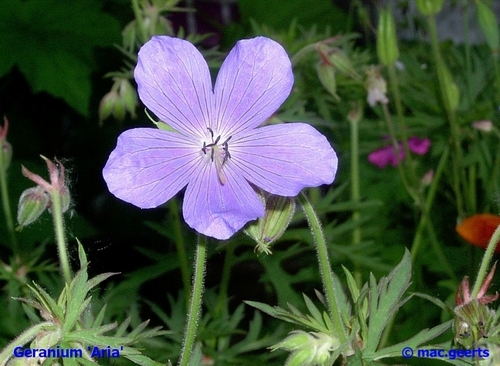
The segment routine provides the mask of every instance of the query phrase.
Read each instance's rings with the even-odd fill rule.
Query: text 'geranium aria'
[[[254,190],[252,184],[274,195],[295,196],[305,187],[313,187],[333,182],[337,168],[337,156],[327,139],[310,125],[303,123],[278,124],[257,128],[278,109],[288,96],[294,83],[290,61],[284,49],[276,42],[264,37],[239,41],[231,51],[222,65],[213,88],[208,66],[200,52],[190,42],[172,37],[155,36],[141,48],[134,74],[142,102],[157,116],[176,131],[169,131],[152,128],[135,128],[122,133],[103,170],[103,175],[109,189],[116,197],[142,208],[154,208],[166,202],[187,185],[183,205],[183,215],[187,224],[200,233],[219,239],[227,239],[248,222],[264,215],[264,207]]]

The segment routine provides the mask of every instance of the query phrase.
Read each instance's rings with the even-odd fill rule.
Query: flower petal
[[[211,77],[207,64],[200,52],[190,43],[181,39],[164,36],[156,36],[141,47],[138,56],[138,62],[133,75],[138,85],[138,91],[140,98],[144,104],[162,120],[178,131],[189,135],[202,136],[213,116],[213,97]]]
[[[411,151],[419,155],[423,155],[426,154],[430,147],[431,143],[429,139],[427,138],[421,139],[417,136],[413,136],[408,139],[408,146],[410,150]]]
[[[189,226],[202,234],[222,240],[228,239],[248,222],[264,215],[264,206],[251,186],[242,178],[228,170],[224,171],[226,182],[223,186],[219,180],[216,169],[214,164],[207,164],[189,183],[185,193],[183,208],[184,219]]]
[[[329,184],[333,182],[337,170],[338,160],[336,154],[327,139],[310,125],[303,123],[291,123],[267,126],[253,130],[241,135],[233,136],[229,149],[231,156],[226,165],[226,170],[231,170],[235,172],[234,176],[242,176],[250,182],[270,193],[285,196],[295,196],[305,187],[314,187],[324,184]]]
[[[124,132],[119,136],[116,148],[112,152],[103,170],[103,176],[108,186],[109,191],[117,197],[141,208],[151,208],[156,207],[166,202],[187,184],[199,159],[200,152],[198,147],[190,143],[188,139],[181,134],[149,128],[136,128]]]
[[[284,48],[273,40],[263,37],[258,37],[251,39],[239,41],[231,51],[222,65],[215,84],[215,109],[217,114],[218,132],[230,136],[237,132],[255,128],[262,123],[276,111],[289,95],[293,84],[293,75],[290,60]]]
[[[388,145],[376,150],[369,154],[368,159],[370,163],[377,165],[380,169],[384,168],[389,164],[395,167],[397,166],[399,162],[396,156],[393,145]],[[402,146],[400,145],[399,153],[400,157],[399,160],[404,160],[404,152]]]

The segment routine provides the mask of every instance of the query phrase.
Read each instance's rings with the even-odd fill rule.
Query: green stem
[[[466,75],[472,75],[471,58],[470,30],[469,29],[469,6],[465,4],[463,14],[464,29],[465,39],[465,57]],[[469,105],[472,100],[470,84],[468,77],[464,78],[466,86],[466,90],[467,104]]]
[[[67,248],[67,242],[65,234],[64,221],[63,215],[61,207],[60,192],[56,189],[50,189],[52,207],[51,208],[58,251],[61,269],[65,281],[68,285],[70,283],[72,277],[69,262]]]
[[[457,202],[457,210],[460,218],[466,218],[466,213],[462,191],[462,186],[465,191],[466,182],[461,146],[460,147],[459,127],[456,118],[455,113],[450,104],[449,92],[445,85],[445,66],[440,52],[437,34],[437,29],[434,15],[428,17],[429,30],[431,38],[431,44],[436,68],[440,91],[442,101],[444,105],[450,127],[451,136],[454,148],[453,165],[453,187]]]
[[[403,148],[405,154],[405,158],[404,165],[409,172],[409,183],[412,188],[416,186],[418,181],[417,175],[415,171],[413,162],[412,161],[412,155],[409,148],[408,141],[408,136],[404,119],[403,109],[399,89],[399,85],[395,68],[394,64],[388,65],[389,80],[393,96],[394,96],[394,103],[396,108],[399,133],[400,138],[402,142]]]
[[[202,296],[204,288],[204,280],[207,254],[206,252],[207,238],[199,233],[195,259],[195,263],[189,310],[187,317],[187,322],[179,365],[182,366],[186,366],[189,364],[189,360],[195,341],[199,317],[201,310]]]
[[[341,344],[345,342],[347,338],[345,328],[341,318],[340,308],[335,294],[334,287],[333,273],[331,268],[327,245],[322,231],[320,221],[305,194],[302,191],[298,197],[303,209],[313,236],[317,253],[323,285],[330,317],[332,320]]]
[[[224,307],[227,303],[227,298],[231,269],[233,263],[234,255],[234,246],[230,242],[226,247],[226,254],[224,262],[221,282],[220,287],[218,302],[215,310],[216,314],[221,315]]]
[[[497,244],[500,239],[500,226],[498,226],[491,238],[483,258],[473,289],[471,293],[471,299],[477,298],[480,289],[483,283],[487,273],[492,257],[497,246]]]
[[[359,208],[360,196],[359,156],[359,119],[355,118],[348,118],[350,123],[351,147],[351,199],[355,206],[352,214],[352,218],[355,225],[352,236],[352,245],[355,246],[361,242],[361,233],[360,220],[361,216]],[[354,278],[359,288],[362,286],[362,280],[358,260],[354,264],[355,269],[354,272]]]
[[[447,163],[449,156],[450,148],[451,147],[447,146],[444,151],[441,157],[440,161],[436,170],[430,187],[424,205],[420,219],[414,238],[411,248],[411,254],[412,262],[414,262],[420,247],[423,231],[427,223],[428,219],[431,209],[437,190],[438,184],[443,173],[445,167]]]
[[[0,156],[0,188],[2,197],[2,201],[3,209],[6,221],[6,225],[9,233],[11,243],[13,247],[13,252],[16,253],[17,249],[17,242],[10,204],[8,189],[7,178],[7,167],[4,167],[4,159]]]
[[[493,53],[493,63],[495,75],[495,80],[497,92],[497,104],[500,103],[500,69],[499,62],[498,51],[492,51]]]
[[[169,207],[172,223],[171,223],[178,257],[184,291],[185,294],[186,306],[189,304],[190,282],[190,269],[188,263],[185,245],[184,237],[182,234],[182,229],[179,214],[177,199],[174,197],[168,201]]]
[[[399,161],[400,152],[400,148],[399,143],[395,134],[390,114],[387,105],[382,103],[382,107],[389,134],[394,148],[395,155]],[[401,177],[404,186],[406,190],[415,202],[419,202],[419,197],[414,189],[410,186],[406,177],[406,174],[401,164],[397,164],[397,168]]]

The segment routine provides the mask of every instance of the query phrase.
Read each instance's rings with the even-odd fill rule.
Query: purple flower
[[[371,163],[376,165],[381,169],[385,167],[390,163],[393,167],[397,166],[399,162],[405,158],[405,152],[404,154],[403,144],[399,141],[399,159],[397,158],[395,150],[393,144],[388,145],[377,150],[369,154],[368,159]],[[427,153],[431,143],[428,138],[421,139],[415,136],[408,139],[408,146],[411,151],[419,155],[423,155]]]
[[[135,73],[140,98],[146,106],[175,131],[151,128],[135,128],[122,133],[103,170],[103,175],[109,189],[116,197],[142,208],[154,208],[164,203],[186,186],[182,213],[187,224],[200,233],[220,239],[227,239],[248,222],[264,215],[264,207],[254,190],[254,186],[276,195],[295,196],[305,187],[313,187],[333,182],[337,168],[337,156],[326,138],[311,126],[304,123],[279,124],[256,128],[275,112],[288,96],[294,83],[290,61],[284,49],[277,43],[267,38],[261,37],[239,41],[224,61],[213,88],[208,66],[199,51],[189,42],[175,38],[157,35],[141,48]]]

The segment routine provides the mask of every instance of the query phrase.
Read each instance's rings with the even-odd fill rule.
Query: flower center
[[[207,128],[211,136],[211,142],[207,144],[204,140],[201,150],[204,154],[210,156],[210,161],[215,163],[218,176],[219,180],[221,184],[225,184],[226,180],[222,172],[222,168],[231,156],[229,152],[229,148],[228,143],[232,136],[230,136],[223,142],[219,144],[221,137],[220,135],[214,139],[214,134],[213,130],[209,126]]]

